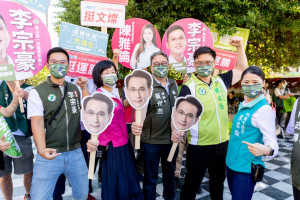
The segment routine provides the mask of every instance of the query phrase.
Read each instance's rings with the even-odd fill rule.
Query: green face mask
[[[161,65],[157,66],[154,66],[153,69],[153,75],[157,76],[158,78],[162,78],[166,76],[167,76],[168,72],[168,66],[166,65]]]
[[[51,64],[50,67],[50,73],[54,78],[59,79],[60,79],[67,75],[67,70],[68,66],[63,64],[57,63],[55,64]]]
[[[251,85],[242,85],[242,93],[248,97],[250,98],[254,98],[260,94],[262,93],[262,85],[260,82],[259,84]]]
[[[213,65],[205,65],[201,66],[197,66],[197,74],[202,77],[206,77],[210,75],[213,71]]]
[[[103,75],[103,84],[109,87],[113,87],[116,83],[118,79],[116,74],[110,74],[106,75]]]

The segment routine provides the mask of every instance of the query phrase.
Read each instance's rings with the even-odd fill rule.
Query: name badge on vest
[[[56,101],[56,96],[54,94],[50,94],[49,96],[48,94],[48,101],[52,102]]]
[[[294,135],[294,142],[298,142],[299,136],[298,132],[297,134],[296,132]]]
[[[206,94],[206,90],[203,88],[199,88],[198,92],[199,92],[200,95],[205,95]]]

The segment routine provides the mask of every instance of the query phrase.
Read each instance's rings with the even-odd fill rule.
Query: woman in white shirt
[[[154,26],[151,24],[147,24],[142,28],[141,41],[135,46],[130,62],[130,66],[134,69],[142,69],[146,68],[150,66],[150,58],[153,53],[160,51],[161,50],[157,47],[156,40],[156,35]]]

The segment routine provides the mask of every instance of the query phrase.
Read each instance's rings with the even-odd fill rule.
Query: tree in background
[[[185,18],[195,18],[209,25],[213,23],[217,24],[217,28],[222,35],[235,33],[236,29],[233,27],[238,27],[250,29],[250,35],[246,52],[250,65],[254,65],[261,66],[267,74],[270,71],[282,71],[286,70],[286,66],[290,66],[294,67],[299,66],[300,62],[300,2],[297,0],[249,0],[186,0],[129,0],[128,6],[126,6],[126,19],[135,17],[145,19],[155,25],[161,36],[171,24],[180,19]],[[58,18],[57,29],[59,33],[60,23],[63,21],[75,24],[80,25],[80,0],[60,0],[57,6],[65,9],[63,12],[58,13]],[[111,43],[111,39],[114,29],[110,28],[107,30],[110,37],[108,45],[108,57],[112,57]],[[120,67],[119,73],[123,79],[130,71],[124,67]],[[178,79],[178,74],[171,72],[170,77]],[[88,27],[99,31],[101,30],[97,27]]]

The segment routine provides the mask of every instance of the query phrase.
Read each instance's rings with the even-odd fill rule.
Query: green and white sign
[[[0,114],[0,137],[2,137],[2,135],[5,135],[5,141],[9,142],[11,145],[9,149],[4,152],[7,155],[13,158],[18,158],[22,156],[22,153],[8,125],[4,117]]]
[[[183,62],[179,63],[174,63],[170,64],[172,63],[168,64],[170,65],[170,69],[174,70],[181,73],[187,73],[187,66],[186,62]]]
[[[227,35],[220,36],[220,34],[216,27],[216,26],[217,25],[212,23],[210,27],[209,25],[209,28],[212,34],[214,43],[214,48],[227,50],[237,52],[236,47],[230,45],[229,43],[229,39],[234,36],[238,36],[243,38],[243,46],[246,51],[247,42],[249,37],[250,29],[239,28],[237,27],[236,26],[237,32],[231,35],[225,34]]]

